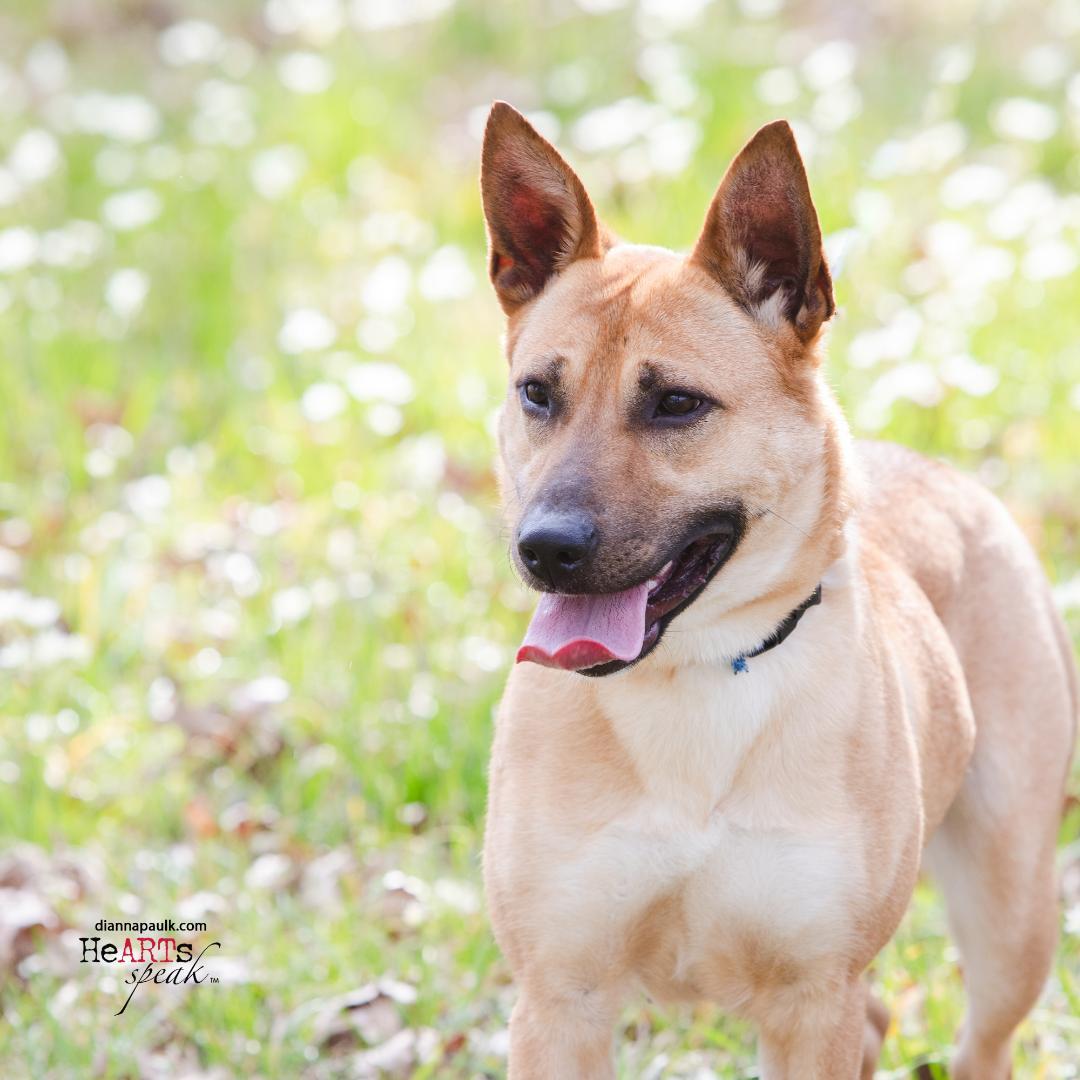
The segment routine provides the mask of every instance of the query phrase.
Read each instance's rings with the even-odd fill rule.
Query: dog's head
[[[835,413],[819,372],[820,331],[834,310],[832,285],[804,169],[791,130],[783,121],[763,127],[732,163],[707,212],[702,232],[690,256],[617,242],[601,225],[581,181],[558,153],[512,107],[500,102],[492,108],[484,141],[481,185],[488,229],[491,283],[508,318],[509,393],[499,422],[500,478],[515,564],[527,584],[546,593],[523,651],[524,658],[600,675],[646,656],[675,616],[687,630],[733,608],[798,578],[820,573],[838,525],[828,508],[836,497]]]

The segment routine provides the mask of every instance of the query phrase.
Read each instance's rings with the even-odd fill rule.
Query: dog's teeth
[[[658,573],[656,577],[647,581],[647,591],[652,592],[665,582],[671,571],[674,565],[673,561],[669,561]]]

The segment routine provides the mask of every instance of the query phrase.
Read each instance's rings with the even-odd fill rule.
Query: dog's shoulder
[[[1011,560],[1034,566],[1035,560],[1027,542],[1001,502],[979,482],[945,462],[929,459],[907,448],[886,442],[860,441],[855,444],[855,466],[858,486],[857,511],[860,535],[913,578],[940,614],[964,591],[965,584],[977,569],[995,571],[985,558],[988,548],[998,554],[1008,552]]]

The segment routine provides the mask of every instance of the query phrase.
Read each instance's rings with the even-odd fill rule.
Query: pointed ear
[[[489,274],[503,310],[509,314],[540,293],[550,278],[578,258],[599,257],[601,240],[595,213],[581,181],[557,152],[516,110],[504,102],[495,102],[487,121],[482,154],[481,189],[489,239]]]
[[[791,324],[803,341],[809,342],[835,310],[832,285],[822,246],[821,234],[804,167],[789,123],[778,120],[760,129],[734,160],[717,191],[691,258],[716,278],[736,301],[760,320],[777,328],[783,320]]]

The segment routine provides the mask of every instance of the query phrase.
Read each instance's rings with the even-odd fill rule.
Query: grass
[[[1006,500],[1061,585],[1076,635],[1080,562],[1078,200],[1078,35],[1064,8],[907,6],[884,14],[713,5],[686,27],[663,20],[660,4],[591,15],[572,6],[460,3],[413,25],[383,31],[317,21],[318,5],[180,4],[169,18],[153,4],[41,4],[0,14],[0,146],[11,150],[0,183],[0,552],[0,645],[0,884],[41,903],[0,912],[0,1058],[5,1076],[347,1075],[379,1067],[365,1052],[396,1037],[398,1076],[501,1075],[512,988],[483,916],[477,867],[492,709],[530,604],[506,566],[491,470],[491,416],[504,391],[497,308],[486,287],[476,176],[478,116],[496,95],[544,114],[615,230],[643,241],[688,246],[726,162],[758,124],[782,113],[797,121],[833,260],[842,313],[833,331],[829,375],[858,432],[892,438],[975,471]],[[924,888],[874,972],[895,1014],[882,1066],[887,1077],[944,1061],[964,1002],[937,895]],[[218,986],[141,988],[122,1017],[123,974],[78,964],[78,940],[99,918],[203,918],[223,947]],[[638,1004],[625,1015],[619,1062],[623,1076],[753,1075],[750,1032],[703,1007],[678,1012]],[[1071,916],[1043,1002],[1020,1032],[1017,1076],[1072,1077],[1080,1068],[1080,939],[1074,883]],[[343,1009],[337,996],[388,976],[416,989],[381,1007]],[[1062,823],[1062,868],[1076,871],[1080,810]],[[152,219],[136,224],[110,198],[129,192]],[[208,19],[212,29],[167,30],[178,17]],[[592,109],[632,99],[590,129]],[[86,99],[93,89],[133,99]]]

